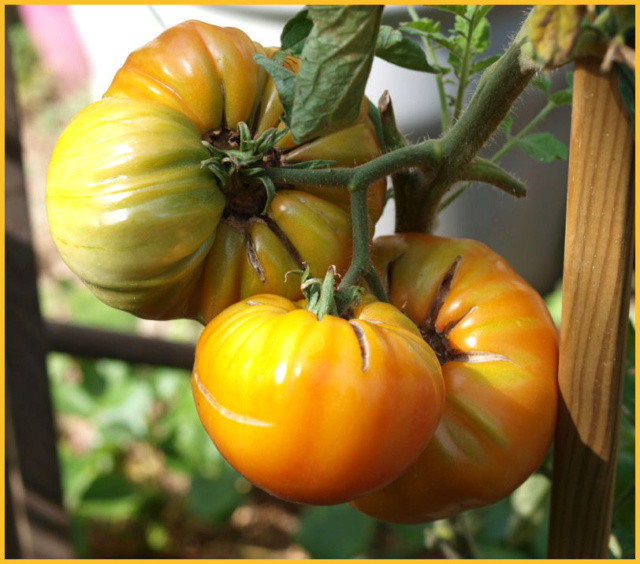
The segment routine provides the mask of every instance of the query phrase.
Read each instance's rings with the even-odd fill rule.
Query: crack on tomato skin
[[[472,313],[477,309],[477,306],[473,306],[459,317],[455,320],[451,321],[447,324],[442,332],[448,338],[453,329],[457,326]]]
[[[365,332],[361,326],[358,322],[354,320],[350,320],[349,323],[355,334],[360,350],[362,366],[361,364],[362,372],[366,372],[368,370],[370,363],[370,348],[368,340]]]
[[[430,306],[425,319],[422,324],[428,327],[435,327],[438,316],[451,291],[454,277],[458,269],[462,259],[459,255],[454,261],[445,274],[441,282],[436,291],[433,301]]]
[[[245,232],[245,247],[248,260],[261,282],[266,283],[267,281],[265,268],[260,261],[255,245],[255,243],[247,229]]]
[[[424,319],[418,326],[423,339],[433,350],[442,366],[466,353],[453,349],[449,340],[449,334],[458,323],[467,316],[469,312],[464,313],[458,320],[449,323],[443,332],[438,330],[436,326],[437,319],[443,306],[451,292],[454,277],[462,259],[459,255],[454,261],[445,274],[440,284],[437,289],[433,300]]]
[[[244,238],[246,255],[249,262],[262,283],[266,283],[266,271],[260,260],[252,237],[248,229],[250,222],[249,220],[243,220],[233,216],[229,216],[222,219],[223,222],[240,233],[240,235]]]
[[[510,361],[507,357],[498,353],[494,353],[486,351],[473,351],[465,353],[460,352],[449,361],[462,362],[470,364],[489,362],[501,362]]]
[[[197,370],[194,370],[193,375],[196,386],[203,396],[209,405],[224,417],[238,423],[261,427],[272,427],[274,424],[265,421],[245,415],[239,414],[222,406],[201,381]]]
[[[306,265],[305,261],[295,245],[277,223],[269,214],[260,218],[268,226],[285,248],[289,254],[302,270]]]
[[[473,306],[456,319],[448,323],[442,331],[437,328],[436,323],[440,312],[451,292],[453,280],[463,257],[458,256],[445,274],[438,288],[424,320],[418,326],[423,339],[433,350],[442,366],[449,362],[477,363],[499,361],[510,361],[504,355],[487,351],[472,351],[464,352],[453,347],[450,341],[450,333],[472,313],[476,310],[477,306]]]
[[[260,260],[254,241],[249,232],[249,226],[253,223],[261,223],[267,226],[278,239],[292,259],[296,262],[300,269],[304,270],[307,264],[298,250],[293,243],[279,226],[275,220],[269,216],[251,217],[244,219],[229,215],[231,216],[223,217],[222,221],[237,231],[244,237],[246,254],[249,262],[258,276],[261,282],[267,283],[266,270]]]
[[[392,282],[393,274],[396,263],[405,256],[404,252],[397,257],[389,261],[385,274],[383,281],[383,286],[386,295],[389,295],[390,290],[392,286]]]

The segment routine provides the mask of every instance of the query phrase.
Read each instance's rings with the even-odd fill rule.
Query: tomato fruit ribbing
[[[541,297],[500,257],[480,242],[418,234],[400,234],[378,238],[374,243],[374,255],[380,273],[387,282],[390,300],[418,325],[425,341],[430,343],[441,362],[446,392],[445,409],[439,425],[424,451],[403,476],[384,488],[352,503],[358,510],[382,520],[403,523],[426,522],[451,516],[467,509],[494,503],[508,495],[543,463],[553,438],[557,406],[558,332]]]
[[[104,303],[145,318],[164,319],[187,317],[206,322],[227,306],[255,293],[276,293],[292,299],[302,298],[298,279],[284,279],[287,272],[308,265],[314,275],[322,276],[331,264],[344,273],[351,258],[350,196],[346,188],[303,185],[276,186],[275,196],[269,201],[263,184],[238,176],[226,184],[200,164],[212,156],[202,140],[221,150],[237,150],[239,125],[245,123],[254,139],[272,128],[282,128],[283,110],[272,78],[253,60],[253,54],[273,55],[274,49],[265,49],[238,30],[191,21],[175,26],[129,56],[103,98],[84,109],[68,125],[54,149],[47,181],[47,207],[51,234],[65,262]],[[264,166],[278,166],[318,159],[335,161],[339,167],[355,167],[381,154],[380,144],[368,114],[368,103],[363,99],[361,114],[352,124],[297,145],[288,133],[264,157]],[[381,180],[369,188],[370,225],[379,218],[384,203],[386,184]],[[295,72],[298,62],[289,58],[286,63]]]
[[[227,308],[206,326],[197,347],[192,384],[197,409],[206,430],[224,457],[251,482],[275,496],[293,501],[323,505],[347,502],[381,487],[400,475],[424,448],[440,419],[444,402],[444,387],[438,360],[413,323],[391,304],[364,299],[347,319],[327,314],[320,320],[302,304],[274,295],[257,295]]]

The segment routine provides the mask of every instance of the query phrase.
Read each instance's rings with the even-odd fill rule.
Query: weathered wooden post
[[[551,558],[607,558],[612,512],[630,295],[630,282],[633,265],[634,201],[633,148],[632,126],[620,95],[615,72],[600,72],[600,59],[589,57],[576,61],[572,115],[564,273],[559,382],[561,400],[555,447],[550,530],[548,553]]]

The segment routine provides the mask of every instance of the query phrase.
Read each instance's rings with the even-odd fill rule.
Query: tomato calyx
[[[246,123],[240,122],[237,131],[221,128],[209,132],[202,141],[212,156],[201,162],[201,167],[209,169],[218,181],[220,188],[225,195],[229,212],[244,215],[266,214],[276,193],[275,183],[267,176],[262,174],[266,167],[279,165],[282,151],[275,146],[287,133],[286,129],[278,130],[272,127],[254,139]]]
[[[307,302],[306,309],[315,314],[321,322],[325,314],[337,317],[350,318],[349,312],[356,306],[365,288],[353,285],[346,288],[338,288],[335,281],[336,275],[336,266],[330,266],[324,279],[310,277],[310,270],[308,265],[304,271],[293,271],[292,273],[302,274],[301,288]]]
[[[483,351],[472,351],[466,352],[458,350],[452,346],[449,336],[453,329],[457,326],[472,312],[474,308],[464,313],[457,319],[448,323],[443,329],[439,329],[436,324],[439,314],[451,291],[455,275],[463,258],[458,256],[447,271],[436,291],[434,298],[424,319],[418,326],[423,339],[433,350],[442,366],[448,362],[460,362],[473,363],[493,361],[504,361],[508,359],[502,355]]]
[[[288,129],[270,128],[254,139],[246,123],[240,122],[236,131],[223,127],[208,132],[201,140],[212,156],[201,162],[201,168],[208,168],[214,176],[226,198],[225,215],[248,218],[266,214],[277,191],[276,185],[269,175],[263,173],[269,168],[308,169],[326,168],[336,165],[336,161],[314,160],[287,164],[283,164],[283,151],[276,145],[288,134]]]

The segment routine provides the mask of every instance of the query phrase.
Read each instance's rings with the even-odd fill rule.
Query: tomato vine
[[[315,126],[309,124],[342,119],[339,107],[343,107],[354,89],[360,95],[366,81],[364,77],[373,54],[397,62],[400,51],[410,60],[403,65],[436,73],[442,115],[443,137],[410,144],[396,128],[391,101],[385,93],[381,99],[378,110],[385,154],[352,169],[285,170],[276,168],[265,170],[263,174],[274,182],[295,182],[347,186],[351,192],[354,239],[353,263],[343,284],[353,283],[360,275],[379,288],[371,267],[367,240],[369,227],[365,221],[366,211],[359,202],[367,200],[361,194],[371,182],[388,177],[392,179],[396,213],[395,232],[433,232],[438,214],[474,182],[489,184],[517,197],[526,195],[526,186],[498,165],[500,159],[516,145],[542,161],[568,157],[565,148],[552,149],[560,143],[546,133],[535,139],[530,133],[553,109],[571,100],[571,89],[550,95],[544,77],[538,79],[549,98],[548,103],[530,123],[514,136],[510,134],[509,111],[539,71],[564,65],[577,55],[601,49],[606,40],[600,28],[611,18],[600,15],[594,23],[584,19],[583,9],[568,9],[562,21],[558,11],[540,8],[531,12],[513,41],[502,55],[475,60],[488,46],[489,25],[486,17],[491,6],[442,6],[456,15],[456,26],[450,38],[440,32],[440,26],[428,18],[420,19],[415,9],[408,8],[412,21],[399,27],[402,31],[422,38],[426,53],[416,54],[408,48],[407,40],[379,26],[380,7],[326,6],[306,9],[288,23],[283,34],[283,50],[301,56],[305,77],[300,81],[292,73],[284,74],[275,61],[259,60],[273,75],[285,105],[293,136],[307,137]],[[501,126],[507,137],[506,143],[489,159],[479,157],[478,153]],[[342,69],[339,79],[332,78],[330,91],[323,93],[323,71],[350,63],[357,72],[351,77]],[[369,43],[343,46],[348,29],[369,27]],[[450,101],[454,111],[449,115],[445,91],[446,73],[451,71],[457,76],[457,93]],[[554,44],[553,33],[560,19],[567,35],[574,38],[569,46]],[[484,70],[470,101],[463,112],[464,95],[472,75]],[[450,70],[436,67],[435,46],[449,50]],[[309,95],[315,100],[311,115],[307,115],[309,104],[295,102],[299,98],[306,100]],[[325,55],[327,42],[333,42],[332,55]],[[309,92],[309,77],[313,77],[313,91]],[[457,191],[451,193],[452,187],[463,182]],[[299,122],[305,122],[305,128],[295,129]],[[322,45],[317,44],[321,27]],[[616,45],[620,42],[617,34],[613,41]]]

